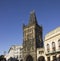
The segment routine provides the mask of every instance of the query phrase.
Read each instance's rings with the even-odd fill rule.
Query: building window
[[[29,39],[29,34],[27,34],[27,39]]]
[[[52,51],[54,52],[56,50],[55,46],[55,42],[52,42]]]
[[[20,54],[20,59],[22,57]]]
[[[50,47],[48,43],[47,45],[47,52],[51,51],[50,50]]]
[[[18,55],[17,58],[18,60]]]
[[[47,57],[47,61],[50,61],[50,57]]]
[[[40,50],[39,53],[40,55]]]
[[[53,56],[53,61],[57,61],[57,60],[56,56]]]
[[[60,56],[59,54],[58,61],[60,61]]]
[[[58,46],[60,50],[60,38],[58,41]]]

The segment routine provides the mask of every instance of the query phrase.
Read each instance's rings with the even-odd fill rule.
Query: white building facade
[[[19,60],[20,61],[24,60],[23,59],[23,55],[22,50],[23,52],[23,47],[18,45],[14,45],[12,46],[11,46],[8,52],[9,53],[5,55],[6,59],[7,60],[12,57],[13,58],[15,58]]]
[[[44,47],[42,48],[37,48],[37,61],[41,61],[41,60],[45,61],[45,56]]]
[[[60,61],[60,27],[57,28],[46,34],[44,44],[45,53],[45,57],[46,61]]]

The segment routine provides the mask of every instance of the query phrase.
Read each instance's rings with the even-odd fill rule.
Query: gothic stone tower
[[[23,25],[23,61],[37,61],[37,48],[42,48],[43,46],[42,33],[42,26],[39,26],[37,22],[36,16],[34,11],[33,10],[30,14],[30,17],[28,25]]]

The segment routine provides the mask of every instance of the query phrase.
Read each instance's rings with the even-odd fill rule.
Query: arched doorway
[[[26,61],[33,61],[33,59],[31,55],[29,55],[28,57],[27,55]]]
[[[42,56],[41,55],[38,59],[38,61],[45,61],[45,58]]]

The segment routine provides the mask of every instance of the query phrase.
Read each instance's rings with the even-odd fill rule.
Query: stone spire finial
[[[30,14],[35,13],[34,9],[33,11],[30,12]]]
[[[30,12],[30,15],[29,24],[37,23],[36,14],[35,16],[35,11],[34,10]]]

